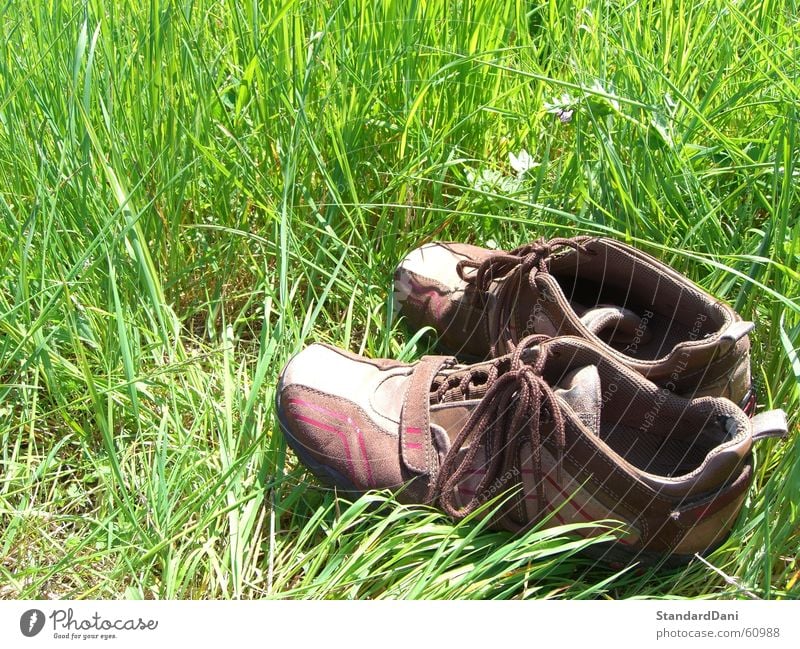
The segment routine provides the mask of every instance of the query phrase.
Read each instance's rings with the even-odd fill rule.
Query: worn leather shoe
[[[778,410],[751,420],[729,399],[712,397],[686,399],[650,382],[595,344],[575,337],[530,336],[508,355],[472,365],[458,364],[453,357],[429,356],[415,363],[368,359],[327,345],[314,344],[297,354],[283,370],[277,392],[277,413],[285,437],[303,463],[328,484],[355,495],[377,488],[393,490],[401,502],[433,504],[457,520],[470,514],[494,496],[509,495],[489,523],[495,527],[519,532],[535,524],[583,523],[610,519],[623,523],[618,542],[605,550],[606,558],[656,560],[667,556],[680,562],[716,547],[728,534],[740,510],[752,478],[752,439],[785,432],[785,419]]]
[[[531,334],[574,335],[594,343],[620,362],[659,385],[684,396],[725,396],[750,412],[755,406],[751,383],[748,333],[754,325],[741,319],[731,307],[719,301],[673,269],[637,249],[610,238],[573,237],[538,241],[510,251],[489,250],[463,243],[429,243],[406,255],[394,272],[395,307],[412,327],[432,326],[437,332],[443,349],[464,359],[478,360],[508,353],[518,341]]]

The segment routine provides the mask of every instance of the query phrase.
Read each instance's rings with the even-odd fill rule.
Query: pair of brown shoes
[[[750,373],[748,333],[753,326],[677,272],[644,253],[613,239],[579,237],[535,242],[507,252],[454,243],[430,243],[411,252],[395,270],[395,303],[411,326],[435,328],[442,346],[471,364],[461,364],[452,356],[427,356],[413,364],[369,359],[317,343],[297,354],[282,371],[276,398],[279,422],[287,440],[302,462],[323,481],[355,495],[373,488],[392,489],[403,502],[433,504],[459,520],[497,496],[507,496],[492,512],[491,525],[518,532],[538,523],[548,525],[614,520],[623,523],[618,540],[603,550],[604,558],[680,562],[717,547],[731,531],[752,479],[752,444],[755,439],[786,434],[785,414],[776,410],[748,418],[755,405]]]

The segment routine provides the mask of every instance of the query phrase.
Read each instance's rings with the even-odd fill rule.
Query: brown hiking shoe
[[[508,252],[493,251],[461,243],[430,243],[407,254],[395,271],[395,305],[413,327],[431,326],[438,332],[440,342],[447,351],[478,360],[507,353],[516,342],[530,334],[573,335],[589,340],[654,382],[684,396],[724,396],[751,411],[754,405],[750,374],[748,333],[753,323],[743,322],[733,309],[717,300],[679,273],[639,250],[610,238],[577,237],[569,239],[540,240]]]
[[[775,412],[750,420],[728,399],[705,397],[687,400],[649,382],[590,343],[577,338],[531,336],[510,355],[469,366],[456,364],[452,357],[429,356],[414,364],[368,359],[318,343],[296,355],[284,369],[277,389],[276,409],[285,437],[303,463],[324,481],[356,495],[374,487],[394,490],[402,502],[432,504],[459,520],[494,496],[511,493],[491,522],[494,527],[520,532],[538,521],[547,526],[613,519],[624,525],[619,541],[604,550],[606,558],[652,561],[670,554],[676,563],[716,547],[727,536],[742,505],[752,477],[752,439],[785,431],[785,421]]]

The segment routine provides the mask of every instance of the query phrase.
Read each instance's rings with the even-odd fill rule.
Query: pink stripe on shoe
[[[588,522],[592,522],[596,519],[586,513],[575,500],[574,496],[572,496],[564,491],[559,484],[548,475],[545,473],[545,478],[558,492],[565,500],[570,505],[574,508],[576,512]]]
[[[291,405],[300,405],[321,413],[326,414],[340,421],[346,421],[351,420],[348,416],[311,402],[309,402],[299,398],[290,398],[287,402]]]
[[[559,493],[565,500],[565,503],[570,506],[587,522],[595,522],[597,519],[589,514],[578,504],[573,495],[572,497],[563,490],[547,473],[544,477]],[[632,542],[621,537],[616,539],[617,542],[627,546],[633,545]],[[555,515],[563,524],[565,522],[557,512]],[[548,507],[553,511],[549,504]]]
[[[371,488],[375,485],[373,478],[370,461],[368,459],[365,441],[361,429],[357,426],[355,426],[357,436],[360,450],[362,455],[367,475],[367,486]]]
[[[295,414],[296,419],[324,430],[335,433],[339,438],[345,450],[347,463],[350,471],[350,476],[357,488],[364,489],[357,477],[347,438],[345,434],[340,430],[334,427],[319,421],[303,415]]]
[[[359,447],[363,460],[367,477],[367,487],[373,487],[374,481],[371,466],[367,453],[366,446],[362,431],[355,423],[352,418],[341,413],[300,398],[289,398],[288,404],[302,406],[329,416],[340,421],[344,421],[353,426],[355,429],[358,441]],[[351,477],[358,487],[359,482],[356,477],[355,467],[351,455],[347,439],[343,432],[335,428],[318,421],[310,419],[301,415],[297,415],[298,419],[334,433],[339,437],[345,448],[348,464],[351,470]]]
[[[334,427],[319,421],[306,416],[300,414],[296,414],[295,417],[300,421],[307,423],[324,430],[335,433],[340,434],[340,431]]]

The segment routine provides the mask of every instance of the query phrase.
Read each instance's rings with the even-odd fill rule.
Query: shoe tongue
[[[554,391],[557,396],[566,402],[586,427],[595,435],[600,436],[600,424],[602,401],[600,377],[596,366],[588,365],[569,372],[559,383]]]
[[[581,322],[590,332],[608,342],[630,343],[639,335],[639,342],[646,343],[645,337],[649,338],[649,333],[643,323],[643,319],[633,311],[624,307],[615,305],[599,305],[583,311],[580,315]]]

